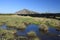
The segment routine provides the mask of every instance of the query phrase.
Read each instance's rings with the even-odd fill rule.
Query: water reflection
[[[4,25],[0,26],[0,28],[4,29],[8,29],[7,28],[6,24],[2,24]]]
[[[18,31],[17,34],[21,34],[19,35],[25,34],[25,37],[28,32],[32,31],[36,32],[37,36],[41,38],[43,40],[60,40],[60,36],[57,35],[60,35],[60,32],[56,31],[56,29],[54,28],[49,27],[49,28],[48,32],[49,31],[46,35],[45,33],[43,36],[39,30],[38,25],[30,24],[32,25],[28,25],[26,29],[24,29],[26,30],[22,32]]]
[[[37,35],[39,37],[43,40],[60,40],[60,36],[57,35],[60,35],[60,32],[59,32],[55,30],[57,29],[49,27],[49,31],[48,29],[49,32],[46,34],[42,35],[40,31],[39,30],[38,25],[33,24],[29,24],[31,25],[28,25],[26,29],[23,31],[20,30],[14,29],[18,31],[17,32],[16,34],[19,36],[27,36],[27,33],[31,31],[34,31]],[[7,27],[5,24],[3,25],[2,26],[3,29],[7,29]]]
[[[28,32],[32,31],[36,32],[37,36],[38,35],[40,34],[38,29],[37,25],[31,24],[32,25],[28,25],[26,29],[23,31],[19,30],[17,31],[17,35],[25,35],[26,36]]]
[[[56,35],[60,34],[60,32],[58,31],[55,30],[57,29],[50,27],[49,28],[49,32],[51,33],[58,34]]]

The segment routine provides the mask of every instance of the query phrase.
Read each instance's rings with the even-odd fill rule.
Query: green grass
[[[56,28],[60,29],[60,20],[53,19],[43,18],[34,17],[24,16],[12,15],[8,15],[4,14],[6,15],[0,15],[0,26],[4,24],[5,22],[7,26],[8,27],[15,28],[19,29],[18,28],[22,30],[24,30],[25,29],[27,25],[32,24],[41,25],[41,24],[45,25]],[[7,40],[14,40],[16,38],[14,34],[15,32],[16,34],[16,30],[5,30],[0,28],[0,35],[4,34],[6,34],[2,36],[4,36],[3,39],[4,40],[4,39]],[[36,36],[35,32],[31,31],[27,33],[29,36]],[[39,38],[37,37],[35,38],[32,39],[34,40],[39,40]]]
[[[6,23],[8,27],[21,27],[22,24],[25,23],[24,27],[26,24],[37,24],[38,25],[43,24],[47,25],[51,27],[56,27],[60,22],[60,20],[53,19],[43,18],[32,17],[26,16],[27,17],[23,16],[13,15],[11,15],[7,16],[9,15],[3,16],[5,15],[0,15],[0,25],[3,25],[3,23]]]

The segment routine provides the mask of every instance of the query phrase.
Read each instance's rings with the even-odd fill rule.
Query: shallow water
[[[46,34],[42,35],[40,31],[39,30],[38,25],[33,24],[29,24],[31,25],[28,25],[26,29],[24,31],[18,30],[16,28],[17,32],[16,34],[19,36],[27,36],[27,33],[31,31],[32,31],[36,32],[37,36],[41,38],[43,40],[60,40],[60,36],[57,35],[60,35],[60,32],[56,31],[56,29],[54,28],[49,27],[49,31],[48,29],[49,32]],[[3,29],[7,29],[7,27],[5,24],[3,25],[2,26]],[[14,29],[13,27],[12,29]]]
[[[30,24],[32,25],[28,25],[26,29],[24,29],[26,30],[22,32],[20,31],[17,32],[17,35],[25,35],[25,37],[27,33],[31,31],[32,31],[36,32],[37,36],[41,38],[43,40],[60,40],[60,36],[57,35],[60,35],[60,32],[57,32],[55,28],[53,28],[49,27],[49,31],[48,34],[50,35],[44,34],[43,36],[39,30],[38,25]]]
[[[8,29],[7,28],[6,24],[2,24],[4,25],[0,26],[0,28],[4,29]]]

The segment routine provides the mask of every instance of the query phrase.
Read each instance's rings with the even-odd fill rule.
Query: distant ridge
[[[39,14],[39,13],[32,11],[31,11],[27,9],[22,9],[24,10],[17,11],[16,14]]]

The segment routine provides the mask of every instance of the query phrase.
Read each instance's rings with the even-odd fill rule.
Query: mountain
[[[37,12],[31,11],[27,9],[22,9],[24,10],[17,11],[16,14],[39,14]]]

